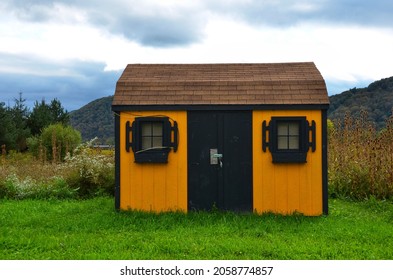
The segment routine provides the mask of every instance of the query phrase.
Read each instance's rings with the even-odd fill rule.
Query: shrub
[[[31,137],[27,140],[28,146],[31,152],[37,157],[44,161],[49,160],[53,162],[62,161],[67,154],[68,153],[72,153],[75,148],[81,143],[81,136],[80,132],[74,129],[70,126],[67,126],[59,123],[50,125],[44,128],[40,136],[36,137]]]
[[[86,197],[105,194],[114,194],[114,160],[113,153],[110,155],[105,154],[100,150],[93,148],[96,138],[90,141],[80,145],[75,149],[72,157],[69,153],[65,158],[65,163],[64,167],[71,171],[67,178],[68,184],[73,188],[78,189],[78,194],[82,197]]]

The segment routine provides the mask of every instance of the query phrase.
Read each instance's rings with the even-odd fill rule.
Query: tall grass
[[[98,195],[104,195],[113,194],[114,190],[114,155],[113,151],[104,151],[93,148],[93,142],[87,142],[77,147],[72,156],[69,155],[65,157],[64,161],[54,162],[43,161],[39,158],[34,157],[28,153],[14,153],[12,152],[7,155],[2,154],[2,159],[0,163],[0,198],[22,199],[29,198],[39,198],[43,199],[54,198],[60,199],[67,198],[83,198],[92,197]]]
[[[366,199],[372,197],[380,199],[393,199],[393,115],[387,121],[386,129],[378,132],[373,125],[367,118],[367,112],[362,111],[359,118],[355,119],[347,114],[343,122],[337,122],[329,130],[329,145],[328,149],[329,167],[329,192],[331,196],[348,197],[356,199]]]

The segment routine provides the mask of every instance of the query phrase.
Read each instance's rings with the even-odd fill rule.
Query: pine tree
[[[26,144],[26,140],[31,134],[27,121],[29,116],[29,111],[25,104],[25,100],[22,96],[22,92],[19,93],[19,98],[15,100],[14,106],[10,110],[10,114],[12,118],[13,129],[10,134],[12,141],[10,147],[7,149],[14,149],[18,151],[22,151],[26,150],[27,146]]]
[[[65,125],[69,125],[69,115],[67,111],[63,108],[60,101],[56,98],[51,101],[48,105],[43,98],[40,103],[37,100],[35,103],[32,111],[29,117],[28,124],[30,129],[33,136],[39,135],[44,128],[52,124],[59,123]]]
[[[6,148],[10,147],[12,144],[13,139],[12,136],[14,128],[9,110],[6,106],[4,102],[0,102],[0,146],[6,145],[5,146]]]

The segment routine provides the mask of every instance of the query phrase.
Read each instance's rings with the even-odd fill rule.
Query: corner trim
[[[119,111],[115,111],[114,125],[115,143],[115,208],[116,210],[120,210],[120,113]]]
[[[326,109],[321,111],[322,115],[322,201],[323,213],[324,215],[328,215],[329,210],[328,209],[328,152],[327,121],[327,111]]]

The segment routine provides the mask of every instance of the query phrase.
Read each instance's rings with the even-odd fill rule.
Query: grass
[[[113,198],[103,197],[84,200],[0,200],[0,259],[57,259],[61,260],[76,259],[110,260],[129,259],[195,259],[199,260],[212,259],[334,259],[338,260],[345,259],[357,260],[368,259],[393,259],[393,206],[392,202],[371,200],[360,202],[353,202],[336,199],[330,199],[330,215],[319,217],[292,216],[241,214],[216,212],[169,213],[158,214],[138,212],[115,212]]]

